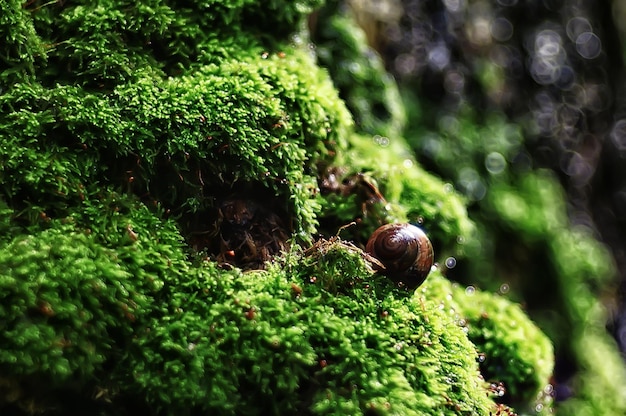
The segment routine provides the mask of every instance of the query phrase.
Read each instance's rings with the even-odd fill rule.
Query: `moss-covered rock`
[[[505,383],[515,405],[530,406],[551,372],[551,350],[545,338],[514,304],[483,292],[477,307],[512,319],[483,321],[469,301],[437,272],[414,294],[373,273],[360,245],[374,226],[384,222],[409,220],[424,225],[443,254],[461,251],[459,242],[474,232],[460,196],[417,165],[399,134],[402,122],[397,92],[373,56],[360,64],[373,82],[386,88],[376,104],[389,110],[376,120],[358,119],[359,107],[347,100],[358,122],[357,128],[326,71],[318,67],[307,46],[289,40],[319,1],[107,2],[4,2],[0,31],[6,40],[0,62],[0,407],[1,413],[88,414],[323,414],[482,415],[507,411],[489,382]],[[318,230],[332,235],[359,220],[353,244],[332,236],[312,242]],[[349,37],[348,20],[339,21],[337,34]],[[364,52],[356,36],[349,51],[357,55]],[[504,372],[498,362],[516,363]],[[479,352],[490,357],[481,366]]]

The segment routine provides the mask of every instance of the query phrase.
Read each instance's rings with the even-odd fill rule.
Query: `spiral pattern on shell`
[[[434,254],[432,244],[424,232],[419,228],[410,224],[387,224],[378,228],[368,240],[365,251],[381,262],[385,269],[378,270],[402,287],[415,288],[423,283],[430,271],[434,261]]]

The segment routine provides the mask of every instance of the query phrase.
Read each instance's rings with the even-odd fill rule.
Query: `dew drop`
[[[373,138],[376,144],[377,144],[382,147],[386,147],[388,146],[390,142],[388,137],[377,135],[376,134]]]
[[[466,295],[470,296],[474,294],[476,290],[474,286],[467,286],[465,290]]]
[[[293,34],[291,41],[292,39],[293,44],[297,45],[301,45],[303,42],[302,37],[300,35],[296,34],[294,36]]]
[[[500,286],[499,291],[500,294],[505,294],[509,292],[510,290],[510,286],[508,284],[504,283]]]
[[[486,358],[486,354],[484,353],[479,353],[478,356],[478,362],[481,363],[485,362]]]
[[[267,59],[269,57],[269,53],[268,52],[264,52],[261,54],[261,58],[263,59]]]
[[[457,263],[457,260],[453,257],[449,257],[445,260],[445,264],[448,269],[451,269],[455,267]]]

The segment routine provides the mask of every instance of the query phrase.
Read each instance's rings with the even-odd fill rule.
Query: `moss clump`
[[[9,0],[3,2],[2,28],[8,40],[6,66],[2,68],[5,74],[23,69],[21,58],[26,58],[26,63],[45,54],[49,65],[39,66],[38,77],[45,86],[52,86],[57,83],[81,84],[99,90],[108,89],[117,84],[132,80],[136,71],[147,67],[172,75],[179,75],[195,65],[215,62],[224,57],[250,50],[250,46],[262,42],[265,48],[271,48],[297,30],[308,13],[321,4],[321,0],[302,0],[290,2],[275,0],[260,3],[248,0],[188,2],[177,3],[155,0],[140,3],[112,0],[101,2],[77,1],[71,3],[34,1],[24,2]]]
[[[4,245],[0,265],[9,272],[3,276],[3,328],[1,364],[5,383],[3,401],[49,411],[71,397],[84,408],[102,411],[133,408],[166,414],[217,412],[224,414],[259,414],[293,412],[321,414],[380,412],[386,414],[487,414],[490,407],[478,370],[475,350],[461,329],[432,300],[410,296],[381,277],[372,276],[358,250],[338,242],[323,247],[314,255],[292,254],[265,270],[245,273],[220,271],[209,261],[192,268],[187,261],[172,221],[159,221],[144,206],[113,194],[85,211],[105,213],[97,219],[75,218],[75,223],[52,222],[47,230],[18,238]],[[331,270],[361,284],[342,284],[343,295],[318,277]]]
[[[363,133],[380,136],[380,140],[386,140],[390,137],[395,138],[401,135],[405,124],[404,108],[394,80],[385,70],[382,60],[367,44],[365,33],[356,23],[348,8],[342,6],[340,1],[329,1],[315,16],[311,39],[314,43],[319,64],[328,69],[332,76],[333,81],[340,95],[353,115],[357,130]]]
[[[540,410],[551,405],[549,380],[554,366],[552,342],[529,320],[526,314],[519,306],[502,297],[479,291],[456,287],[456,298],[461,306],[461,312],[465,318],[469,330],[468,336],[481,350],[481,372],[487,380],[503,383],[506,390],[504,400],[520,411]]]
[[[254,191],[260,199],[277,196],[276,209],[294,216],[299,236],[305,239],[315,225],[315,203],[311,196],[315,188],[316,164],[329,159],[343,146],[345,132],[350,123],[349,116],[334,94],[333,87],[320,71],[310,71],[311,60],[304,52],[293,50],[286,56],[259,56],[200,68],[193,75],[164,79],[148,71],[131,83],[120,84],[109,93],[94,93],[77,86],[60,86],[48,88],[30,84],[18,84],[7,90],[0,100],[0,106],[5,112],[0,128],[5,139],[1,149],[4,160],[3,175],[9,185],[5,190],[7,200],[38,206],[49,215],[62,215],[62,207],[81,196],[86,185],[104,176],[111,182],[173,210],[193,226],[196,212],[216,210],[222,201],[215,196]]]
[[[3,0],[1,4],[3,12],[0,18],[0,36],[3,40],[3,44],[0,55],[0,85],[11,85],[12,82],[23,77],[29,77],[33,75],[35,71],[35,63],[45,58],[44,46],[42,41],[37,35],[32,20],[24,18],[25,16],[22,6],[22,2],[18,0]]]
[[[426,284],[418,290],[424,297],[440,299],[440,307],[463,328],[478,350],[481,373],[486,380],[491,383],[497,401],[513,406],[518,411],[548,414],[552,405],[551,390],[552,386],[548,383],[554,366],[554,354],[551,342],[518,305],[503,296],[482,291],[472,286],[464,287],[452,283],[439,274],[431,274]]]

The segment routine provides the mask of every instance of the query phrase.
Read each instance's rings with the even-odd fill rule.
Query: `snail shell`
[[[378,265],[373,266],[400,286],[415,288],[423,283],[430,271],[434,260],[434,254],[432,244],[424,232],[419,228],[410,224],[387,224],[378,228],[368,240],[365,251],[378,260],[384,266],[384,270]]]

